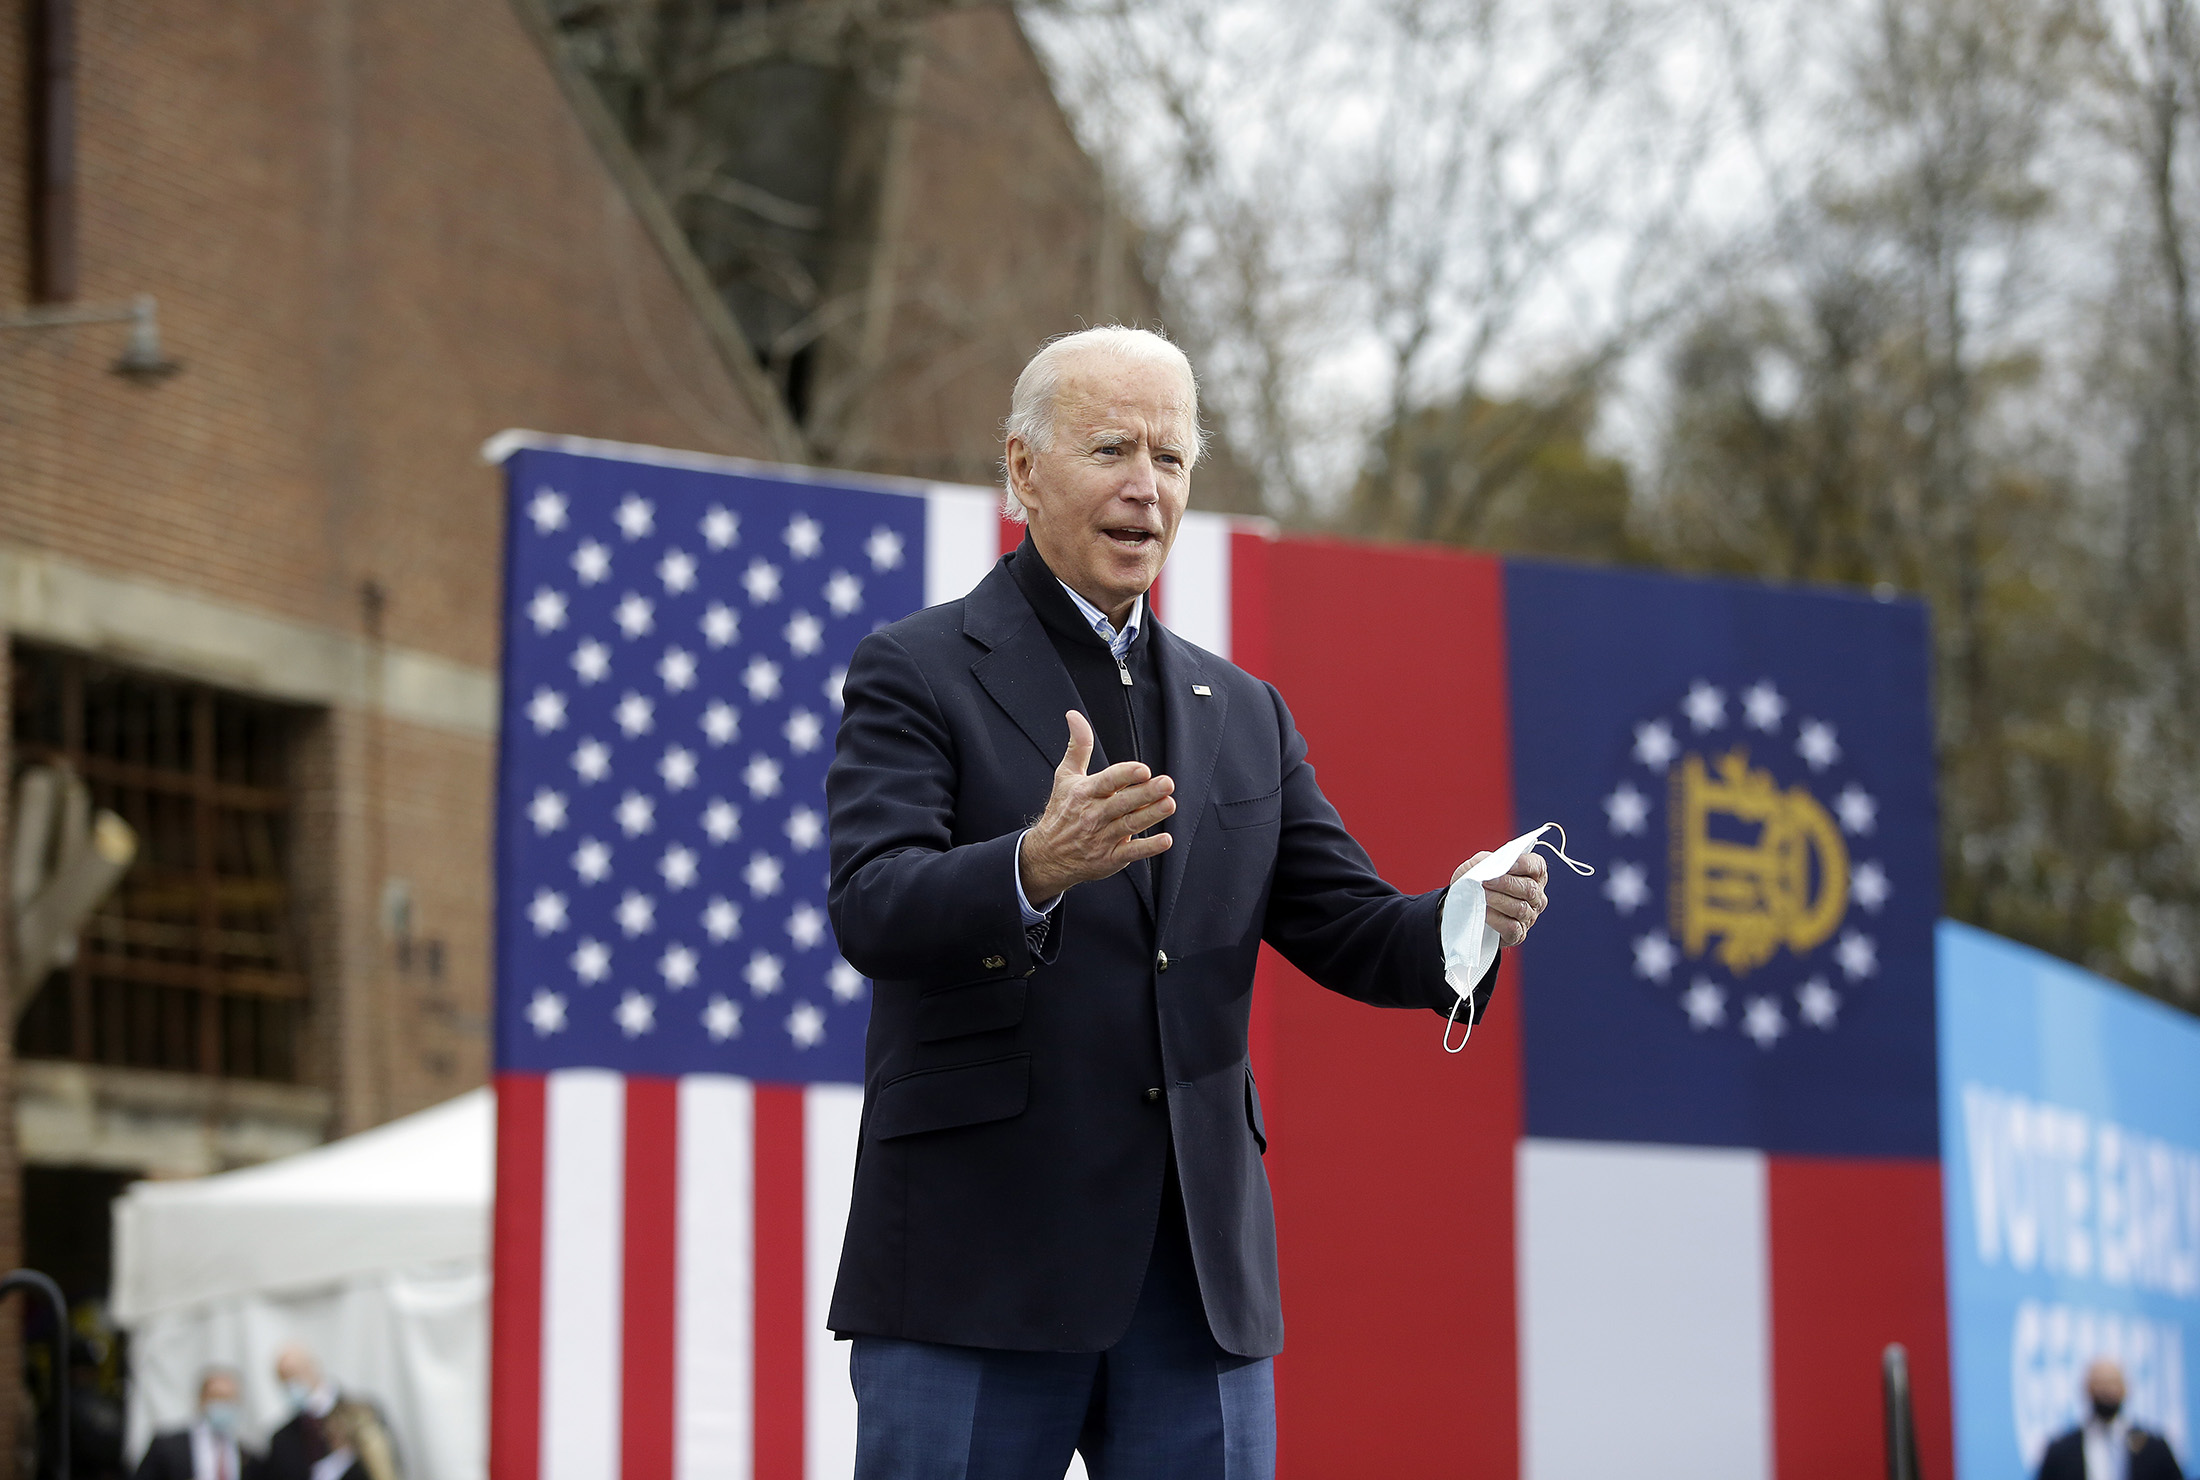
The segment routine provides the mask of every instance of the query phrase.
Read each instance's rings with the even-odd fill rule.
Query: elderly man
[[[188,1428],[158,1434],[152,1439],[135,1472],[136,1480],[244,1480],[245,1475],[258,1476],[258,1457],[242,1448],[239,1437],[241,1414],[241,1392],[237,1374],[227,1368],[210,1368],[202,1375],[197,1418]]]
[[[1446,890],[1409,898],[1383,882],[1319,789],[1303,743],[1277,690],[1156,624],[1145,603],[1182,518],[1201,442],[1194,377],[1182,353],[1156,334],[1111,326],[1056,339],[1019,376],[1006,437],[1007,510],[1029,533],[969,595],[873,633],[854,654],[829,784],[832,918],[845,958],[875,981],[859,1163],[830,1326],[854,1340],[859,1480],[1059,1476],[1078,1450],[1094,1477],[1255,1477],[1274,1470],[1272,1357],[1283,1345],[1263,1124],[1246,1044],[1256,954],[1264,939],[1321,985],[1374,1005],[1454,1010],[1438,936]],[[1531,855],[1487,889],[1488,922],[1507,946],[1521,941],[1543,905],[1544,865]]]
[[[2124,1375],[2117,1362],[2103,1358],[2091,1363],[2084,1382],[2090,1412],[2082,1424],[2055,1439],[2045,1451],[2038,1480],[2184,1480],[2184,1474],[2166,1440],[2131,1423],[2122,1413],[2126,1390]]]

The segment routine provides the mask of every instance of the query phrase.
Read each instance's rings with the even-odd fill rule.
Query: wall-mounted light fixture
[[[156,301],[152,294],[137,294],[128,305],[101,304],[67,305],[32,309],[0,319],[0,330],[27,330],[110,323],[129,323],[129,336],[121,356],[110,366],[112,372],[143,384],[154,383],[182,369],[180,362],[165,357],[160,343]]]

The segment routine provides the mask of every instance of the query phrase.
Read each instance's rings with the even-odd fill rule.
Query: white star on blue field
[[[529,1069],[595,1065],[635,1073],[727,1072],[766,1080],[859,1079],[869,984],[837,954],[825,912],[827,875],[824,785],[849,657],[863,636],[921,605],[922,499],[530,452],[514,483],[499,841],[499,1067]]]

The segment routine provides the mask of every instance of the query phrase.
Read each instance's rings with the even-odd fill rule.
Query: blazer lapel
[[[1085,706],[1044,628],[1004,566],[998,564],[967,601],[964,632],[990,649],[972,665],[973,676],[1037,749],[1050,771],[1059,765],[1068,740],[1065,712]],[[1151,869],[1134,865],[1124,869],[1150,917],[1156,912]],[[1111,763],[1096,735],[1091,770],[1099,770]]]
[[[1042,756],[1050,770],[1059,764],[1068,741],[1065,712],[1083,707],[1069,675],[1054,652],[1041,624],[1034,617],[1025,627],[972,665],[973,675],[991,698],[1006,712]]]
[[[1168,826],[1174,840],[1170,849],[1159,856],[1157,936],[1163,939],[1184,877],[1200,820],[1204,813],[1224,731],[1228,702],[1227,689],[1207,682],[1210,677],[1193,649],[1158,624],[1154,632],[1156,665],[1163,688],[1169,774],[1175,782],[1176,811]],[[1210,694],[1194,694],[1193,685],[1212,688]]]

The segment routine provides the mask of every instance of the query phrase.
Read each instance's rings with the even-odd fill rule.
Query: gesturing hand
[[[1095,739],[1088,720],[1078,711],[1067,712],[1070,741],[1056,772],[1047,808],[1023,839],[1019,867],[1026,898],[1042,909],[1070,886],[1111,876],[1134,860],[1155,856],[1173,846],[1171,835],[1136,836],[1168,818],[1176,810],[1171,777],[1154,775],[1140,762],[1121,762],[1093,775],[1086,775]]]
[[[1508,948],[1521,945],[1548,901],[1544,886],[1548,876],[1548,865],[1531,847],[1515,861],[1508,872],[1484,883],[1487,925],[1497,933],[1501,945]],[[1488,853],[1478,853],[1460,865],[1452,878],[1454,883]]]

